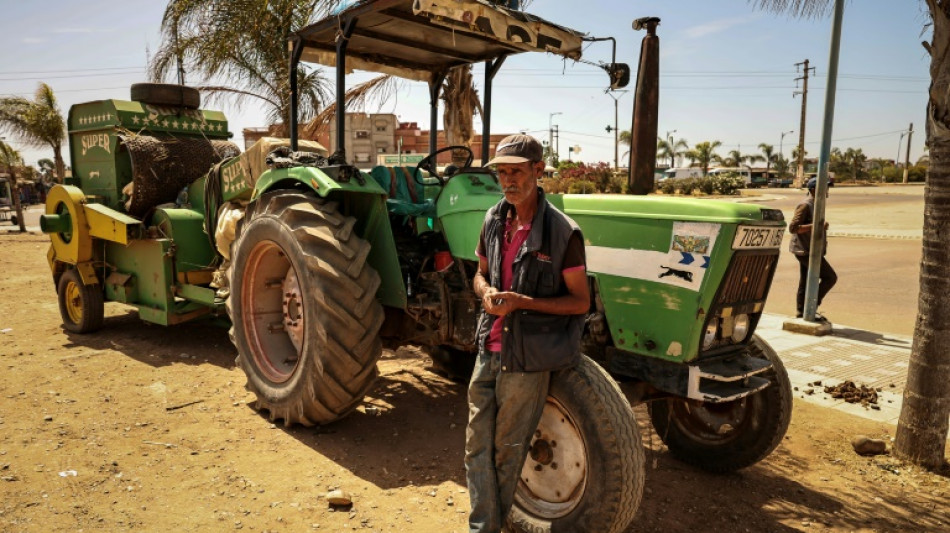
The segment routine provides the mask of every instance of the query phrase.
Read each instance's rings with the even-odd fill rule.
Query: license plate
[[[785,227],[748,226],[741,225],[737,227],[735,238],[733,239],[732,249],[779,248],[784,235]]]

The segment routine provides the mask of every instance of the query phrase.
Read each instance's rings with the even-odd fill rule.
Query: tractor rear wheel
[[[62,274],[57,287],[59,307],[64,327],[74,333],[90,333],[98,330],[102,327],[104,314],[104,298],[101,284],[85,285],[82,281],[76,269],[71,268]]]
[[[626,530],[633,519],[641,500],[645,477],[644,453],[636,420],[631,407],[616,383],[603,368],[585,356],[576,368],[552,373],[549,395],[522,471],[507,525],[512,532],[592,531],[607,533],[618,533]]]
[[[655,430],[674,456],[681,461],[712,472],[720,473],[733,471],[755,464],[770,454],[784,438],[791,418],[792,394],[790,383],[784,366],[775,351],[756,335],[748,347],[751,356],[769,360],[774,367],[762,375],[770,380],[770,385],[758,393],[730,402],[718,404],[697,402],[674,397],[649,403],[650,417]]]
[[[304,425],[325,424],[344,417],[358,405],[377,377],[376,363],[382,352],[378,333],[383,321],[383,309],[375,297],[381,278],[367,262],[371,245],[353,232],[356,218],[340,215],[335,203],[296,192],[279,191],[266,194],[249,206],[239,226],[228,274],[231,291],[227,306],[232,322],[231,337],[238,350],[237,363],[247,375],[247,388],[257,395],[256,407],[267,411],[269,419]]]

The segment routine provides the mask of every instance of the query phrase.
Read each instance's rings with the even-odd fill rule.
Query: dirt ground
[[[356,414],[322,429],[276,426],[250,408],[242,372],[234,366],[235,351],[224,328],[210,323],[162,327],[141,322],[127,307],[107,303],[105,328],[92,335],[74,335],[63,330],[45,256],[49,241],[42,235],[1,235],[0,244],[0,531],[329,531],[444,532],[465,530],[468,502],[462,462],[466,406],[465,387],[434,375],[427,359],[414,349],[385,353],[380,365],[380,379]],[[950,527],[950,479],[905,465],[887,455],[871,458],[856,456],[848,443],[855,434],[891,439],[895,428],[804,402],[796,402],[790,429],[783,444],[762,463],[730,475],[710,475],[673,460],[645,421],[640,424],[647,453],[647,484],[632,532],[945,531]],[[330,510],[324,495],[336,487],[351,493],[355,503],[349,511]]]

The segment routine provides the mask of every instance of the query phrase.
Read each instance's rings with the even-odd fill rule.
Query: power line
[[[98,73],[94,74],[73,74],[54,76],[30,77],[0,78],[0,82],[34,80],[46,79],[81,78],[112,76],[119,76],[141,72],[143,72],[143,69],[136,69],[135,71],[121,72]]]
[[[145,67],[139,66],[132,66],[128,67],[109,67],[97,68],[75,69],[66,69],[42,71],[0,71],[0,75],[11,75],[34,74],[60,73],[75,72],[88,72],[97,71],[118,70],[141,69]]]

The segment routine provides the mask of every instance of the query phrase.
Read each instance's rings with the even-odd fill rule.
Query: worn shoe
[[[828,318],[819,313],[815,312],[815,320],[819,322],[828,323],[830,322]]]

